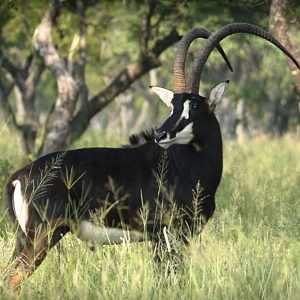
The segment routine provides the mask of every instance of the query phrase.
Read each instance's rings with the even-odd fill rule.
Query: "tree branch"
[[[33,59],[33,54],[32,51],[26,59],[25,65],[24,67],[24,71],[27,72],[28,72],[29,69],[32,63]]]
[[[21,96],[21,100],[26,112],[23,126],[18,126],[19,129],[22,128],[23,138],[22,145],[25,144],[24,148],[27,154],[34,152],[34,146],[38,125],[34,103],[35,88],[37,84],[44,69],[44,64],[40,63],[39,67],[34,71],[29,74],[29,69],[32,63],[33,59],[33,54],[31,53],[27,58],[24,65],[24,69],[20,69],[14,66],[4,55],[0,49],[0,59],[2,62],[2,66],[6,69],[13,79],[14,83],[20,92]],[[10,109],[9,114],[12,113],[12,109],[6,107],[8,110]]]
[[[156,5],[156,1],[154,1],[150,0],[147,4],[146,12],[146,16],[142,19],[141,26],[141,36],[140,41],[141,39],[140,48],[140,55],[143,56],[147,54],[148,48],[148,42],[151,30],[151,18],[154,12]]]
[[[0,75],[0,101],[4,114],[5,112],[6,117],[12,115],[12,116],[13,123],[17,129],[18,126],[14,116],[13,111],[8,101],[8,96],[12,89],[14,85],[13,84],[9,87],[6,87],[2,80],[1,76],[1,72]]]
[[[40,80],[42,74],[45,69],[45,65],[43,61],[41,60],[38,65],[36,69],[36,71],[32,72],[28,77],[26,81],[26,86],[32,86],[32,88],[36,87],[36,86]]]
[[[132,83],[150,70],[161,65],[158,58],[163,51],[176,42],[179,41],[180,37],[175,29],[173,29],[170,34],[163,39],[157,41],[154,47],[148,52],[146,56],[133,63],[129,64],[126,68],[121,71],[106,89],[95,96],[83,107],[82,107],[74,118],[70,126],[70,135],[68,138],[68,142],[73,142],[81,136],[88,127],[90,119],[100,111],[118,95],[126,90]]]
[[[8,121],[7,125],[10,131],[16,139],[18,147],[18,150],[23,154],[28,153],[28,149],[24,139],[24,136],[22,134],[22,128],[18,125],[16,120],[12,108],[9,103],[8,100],[8,96],[12,89],[14,85],[13,84],[7,88],[4,84],[1,77],[1,72],[0,74],[0,109],[3,113],[4,118]]]
[[[24,92],[25,88],[24,84],[24,80],[21,73],[22,73],[21,70],[14,66],[14,64],[7,59],[3,53],[1,49],[0,50],[0,66],[2,65],[11,75],[21,91]]]
[[[85,76],[86,53],[86,26],[87,28],[85,17],[85,10],[86,8],[83,0],[78,0],[77,3],[77,12],[79,19],[80,36],[79,47],[78,71],[78,83],[80,90],[81,98],[80,103],[80,107],[82,107],[87,104],[88,98],[88,90],[86,85]]]
[[[77,33],[75,33],[71,44],[68,56],[67,63],[67,69],[69,73],[69,74],[73,75],[73,59],[74,51],[75,51],[80,39]]]

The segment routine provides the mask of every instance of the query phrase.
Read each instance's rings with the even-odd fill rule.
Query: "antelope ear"
[[[165,104],[167,107],[171,107],[171,102],[173,98],[174,94],[172,91],[161,87],[151,86],[150,85],[150,89],[156,93]]]
[[[214,87],[212,89],[209,96],[206,100],[211,110],[213,112],[218,102],[221,100],[225,90],[229,82],[229,80],[226,81],[222,82],[217,85]]]

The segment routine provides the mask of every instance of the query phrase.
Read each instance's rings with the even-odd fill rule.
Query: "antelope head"
[[[295,64],[299,68],[297,61],[292,56],[272,35],[260,27],[246,23],[231,23],[219,29],[212,34],[203,28],[194,28],[188,32],[182,39],[180,43],[175,57],[174,70],[174,82],[173,91],[159,87],[150,87],[171,110],[169,118],[165,121],[163,125],[155,131],[154,136],[156,142],[164,148],[168,148],[171,144],[187,144],[193,142],[199,142],[205,135],[209,128],[209,116],[214,116],[213,112],[217,104],[221,99],[229,81],[225,81],[218,84],[212,88],[208,97],[199,96],[199,88],[202,71],[207,60],[210,54],[216,46],[219,50],[227,63],[230,69],[232,69],[219,43],[223,39],[233,34],[240,33],[247,33],[258,36],[272,43],[288,56]],[[187,51],[191,42],[198,37],[202,37],[207,38],[197,53],[188,75],[187,81],[185,82],[184,68]]]

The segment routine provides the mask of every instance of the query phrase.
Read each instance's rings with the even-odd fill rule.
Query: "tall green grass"
[[[299,299],[300,291],[300,162],[300,142],[293,137],[286,137],[282,139],[272,139],[262,138],[235,145],[231,148],[224,144],[224,168],[222,181],[217,193],[215,214],[205,227],[200,241],[196,236],[189,247],[183,247],[181,262],[176,271],[170,267],[172,261],[165,260],[158,265],[153,262],[152,249],[148,243],[107,246],[91,251],[87,246],[69,233],[61,242],[60,246],[52,249],[43,263],[23,285],[20,294],[20,299]],[[0,270],[4,267],[10,259],[13,248],[14,231],[1,217],[2,231],[0,237]],[[0,299],[15,299],[16,295],[6,289],[0,277],[1,292]],[[7,160],[13,165],[13,157],[8,155]],[[97,144],[102,145],[100,133],[99,140],[95,140]],[[79,141],[75,147],[82,147]]]

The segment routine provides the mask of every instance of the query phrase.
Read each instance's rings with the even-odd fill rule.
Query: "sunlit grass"
[[[216,197],[216,211],[204,230],[200,241],[195,237],[190,246],[182,250],[182,261],[176,272],[168,266],[168,260],[157,266],[153,261],[152,249],[149,244],[145,243],[104,247],[92,251],[70,233],[61,241],[60,246],[52,249],[43,263],[38,269],[23,285],[20,295],[21,299],[299,299],[300,289],[300,163],[300,142],[291,136],[282,139],[274,139],[260,138],[240,144],[236,143],[230,148],[224,144],[224,168],[222,181]],[[0,241],[0,270],[6,265],[11,255],[13,247],[13,228],[2,226]],[[103,146],[102,140],[106,140],[105,146],[109,146],[109,136],[103,139],[103,135],[95,133],[91,140],[87,137],[76,143],[76,147],[96,145]],[[7,291],[0,278],[1,290],[0,299],[14,299],[15,295]],[[7,153],[7,159],[13,163],[14,154]],[[114,142],[113,146],[117,146],[117,139],[113,137]],[[1,223],[7,224],[0,218]]]

